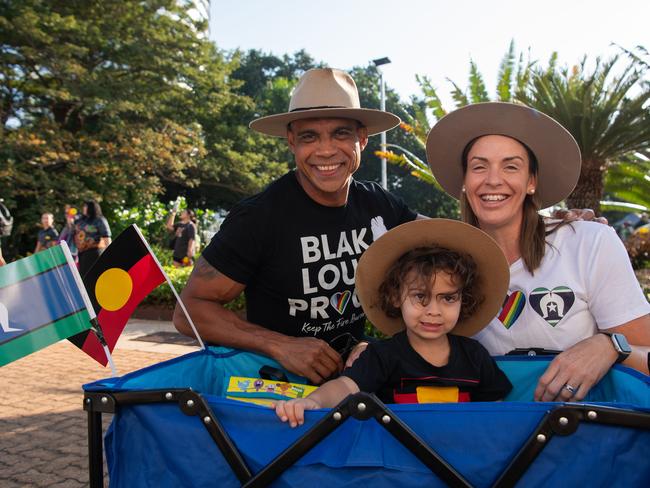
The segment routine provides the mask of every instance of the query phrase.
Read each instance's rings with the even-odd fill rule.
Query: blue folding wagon
[[[349,397],[335,408],[307,412],[305,424],[294,430],[278,420],[274,412],[267,407],[224,398],[230,376],[258,376],[260,363],[250,359],[261,357],[221,347],[210,347],[116,378],[104,379],[85,385],[84,408],[88,413],[90,477],[92,487],[103,487],[102,412],[115,414],[104,440],[110,487],[341,487],[400,487],[473,486],[477,487],[536,486],[650,487],[650,378],[623,366],[615,366],[582,403],[532,402],[534,386],[551,359],[547,356],[504,356],[496,359],[515,387],[505,402],[408,405],[384,405],[375,396],[361,393]],[[266,366],[278,367],[277,363],[264,359]]]

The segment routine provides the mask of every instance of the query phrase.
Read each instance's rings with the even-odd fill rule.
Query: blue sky
[[[650,50],[650,0],[547,0],[535,2],[523,0],[464,1],[458,0],[326,0],[212,0],[210,37],[222,49],[259,49],[279,55],[305,49],[317,60],[321,60],[333,67],[348,69],[356,65],[367,65],[372,59],[388,56],[392,63],[383,67],[387,84],[397,90],[403,100],[419,92],[415,74],[427,75],[442,94],[449,93],[448,77],[465,87],[471,57],[484,75],[490,93],[494,93],[498,65],[513,38],[518,51],[530,51],[532,58],[546,62],[553,51],[558,51],[561,64],[575,64],[586,53],[590,59],[599,55],[607,57],[617,51],[609,45],[614,42],[627,48],[642,45]],[[442,100],[449,104],[449,98],[445,95]]]

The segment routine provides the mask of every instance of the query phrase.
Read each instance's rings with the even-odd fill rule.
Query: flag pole
[[[184,304],[176,290],[171,280],[160,263],[158,259],[141,232],[139,228],[136,224],[132,224],[138,234],[142,240],[150,254],[151,254],[156,264],[165,278],[184,314],[193,331],[194,334],[200,345],[201,349],[205,350],[206,349],[203,341],[199,334],[197,329],[192,320]]]
[[[102,346],[108,361],[113,377],[117,377],[117,371],[111,354],[96,316],[95,311],[77,267],[73,259],[66,241],[62,241],[60,245],[63,251],[67,261],[72,271],[73,276],[77,284],[88,313],[90,318],[91,328],[97,338]]]
[[[117,377],[117,371],[111,354],[104,336],[100,325],[96,317],[91,319],[92,329],[101,344],[107,358],[110,367],[112,372],[113,377]]]
[[[163,269],[163,273],[169,285],[179,304],[195,335],[200,345],[201,349],[205,350],[205,346],[186,308],[183,302],[177,292],[170,279],[167,275]]]

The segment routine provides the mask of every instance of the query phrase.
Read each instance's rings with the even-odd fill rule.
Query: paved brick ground
[[[31,355],[0,368],[0,488],[33,487],[59,487],[73,488],[88,486],[87,417],[82,408],[82,384],[109,376],[111,370],[103,368],[67,341],[63,341]],[[180,355],[176,353],[165,353],[119,348],[113,353],[119,375]],[[104,415],[105,420],[109,421],[109,415]]]

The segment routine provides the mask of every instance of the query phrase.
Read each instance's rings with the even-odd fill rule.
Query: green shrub
[[[175,307],[176,299],[171,289],[167,283],[163,283],[151,292],[143,301],[143,305],[149,305],[160,306],[166,308],[171,308]],[[162,265],[165,271],[179,295],[186,284],[193,268],[191,267],[176,268],[169,265]],[[245,299],[242,293],[237,299],[225,305],[225,308],[235,311],[241,311],[245,309]],[[171,250],[169,253],[169,262],[171,262]]]
[[[167,249],[171,234],[165,227],[173,202],[166,204],[158,201],[154,201],[141,207],[123,208],[115,211],[116,218],[111,222],[112,236],[117,236],[127,227],[132,224],[136,224],[140,229],[151,246],[156,246],[160,249]],[[220,223],[223,219],[225,212],[216,212],[210,209],[193,209],[196,214],[199,250],[206,246],[209,238],[219,227]],[[184,197],[180,197],[180,203],[179,212],[187,208],[187,203]]]
[[[159,261],[163,266],[163,267],[167,267],[171,268],[173,260],[172,255],[172,250],[166,247],[161,246],[156,244],[150,244],[152,251]]]
[[[167,232],[165,225],[168,213],[168,209],[166,205],[157,201],[155,201],[141,207],[123,208],[115,212],[116,218],[111,224],[112,233],[114,237],[118,235],[127,227],[132,224],[136,224],[140,229],[150,245],[154,246],[165,247],[167,239]]]
[[[387,337],[381,332],[376,328],[374,327],[370,321],[366,319],[364,327],[364,332],[367,337],[379,339],[386,339]]]
[[[644,226],[638,229],[624,242],[633,267],[636,270],[647,268],[650,264],[650,228]]]

